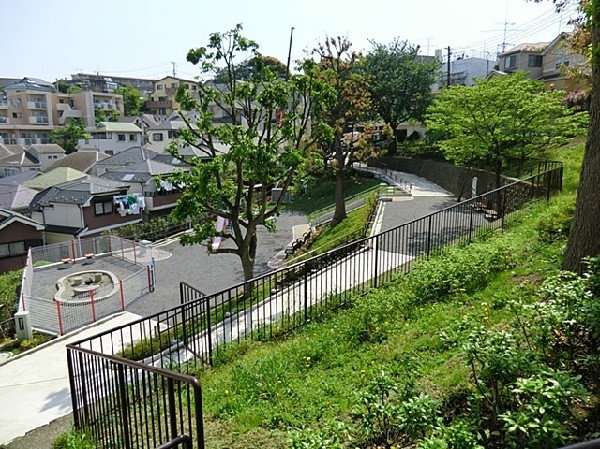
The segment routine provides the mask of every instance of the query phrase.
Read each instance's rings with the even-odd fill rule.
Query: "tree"
[[[496,176],[496,186],[501,187],[501,171],[509,160],[521,160],[544,148],[551,143],[580,132],[582,120],[586,120],[586,114],[575,114],[563,106],[564,91],[545,91],[543,83],[539,81],[528,79],[525,73],[519,72],[510,76],[498,76],[489,80],[478,79],[472,87],[456,85],[443,89],[428,110],[426,119],[428,128],[445,136],[439,143],[441,150],[448,159],[460,164],[469,164],[480,162],[492,167]]]
[[[287,68],[279,59],[271,56],[265,56],[259,55],[237,65],[235,73],[239,81],[247,81],[252,79],[253,74],[266,68],[272,71],[276,78],[283,79],[287,79],[289,75]],[[230,75],[226,66],[217,70],[214,79],[215,83],[226,83],[228,80]]]
[[[79,139],[85,139],[90,137],[86,132],[81,119],[77,118],[72,118],[69,123],[61,127],[52,129],[50,140],[51,143],[55,143],[61,146],[66,152],[68,154],[76,151]]]
[[[425,112],[431,101],[431,86],[435,80],[435,74],[439,64],[436,60],[426,61],[418,56],[419,47],[414,47],[407,42],[396,39],[387,45],[375,42],[371,42],[373,49],[366,57],[362,68],[369,81],[368,88],[374,108],[385,123],[389,125],[393,133],[390,154],[396,154],[398,138],[398,125],[409,120],[422,120]]]
[[[195,226],[192,233],[181,238],[182,244],[208,243],[213,237],[223,238],[224,244],[210,246],[215,253],[234,253],[240,258],[245,280],[253,278],[257,244],[257,227],[262,225],[272,230],[283,201],[313,142],[307,134],[310,114],[314,111],[319,112],[321,98],[326,96],[327,92],[312,75],[314,63],[305,62],[305,75],[295,75],[288,81],[277,79],[276,75],[263,64],[256,64],[249,80],[241,81],[237,75],[237,58],[260,58],[257,43],[241,35],[242,26],[238,25],[230,31],[210,34],[209,45],[188,51],[187,60],[200,68],[203,73],[213,74],[222,65],[229,74],[225,84],[199,83],[197,96],[185,85],[178,88],[177,99],[183,109],[196,111],[200,118],[192,123],[184,113],[182,117],[188,126],[179,130],[180,144],[192,145],[210,157],[210,162],[202,162],[199,157],[186,162],[191,165],[188,173],[180,172],[168,178],[174,185],[185,186],[173,214],[176,219],[204,216],[207,220]],[[228,220],[230,231],[215,231],[215,223],[218,216]],[[180,159],[176,143],[167,150]],[[272,197],[274,188],[280,189],[278,198]],[[220,123],[215,123],[215,116],[221,117]]]
[[[114,90],[114,93],[122,95],[123,97],[124,112],[125,116],[140,116],[143,105],[144,101],[142,97],[141,91],[134,87],[130,85],[125,85]]]
[[[590,120],[577,195],[574,219],[563,261],[563,269],[581,273],[584,268],[583,259],[588,256],[596,256],[600,254],[600,204],[598,200],[600,181],[600,4],[594,0],[578,0],[580,14],[577,20],[574,36],[579,48],[590,56],[592,72],[591,81],[592,85],[590,101]],[[568,4],[570,0],[553,0],[557,7],[558,12]],[[538,2],[543,0],[534,0]]]
[[[326,165],[331,159],[336,175],[335,211],[332,221],[334,225],[346,218],[344,183],[346,171],[355,160],[356,151],[364,148],[365,142],[356,140],[353,134],[348,138],[344,140],[344,133],[367,117],[371,107],[366,78],[358,69],[362,56],[356,52],[350,51],[352,45],[350,41],[344,38],[327,38],[312,52],[321,58],[317,64],[319,78],[330,87],[335,94],[334,98],[320,114],[315,114],[315,121],[321,124],[321,132],[320,139],[322,154]]]

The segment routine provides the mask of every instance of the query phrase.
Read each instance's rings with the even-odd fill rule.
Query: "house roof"
[[[38,167],[40,164],[37,158],[33,155],[26,151],[22,151],[24,152],[14,154],[0,160],[0,165],[4,166],[17,167]]]
[[[100,177],[117,181],[130,182],[145,183],[153,179],[153,177],[160,175],[166,175],[171,174],[178,170],[178,168],[168,164],[154,160],[147,160],[114,169],[106,172],[101,175]]]
[[[106,122],[100,122],[94,127],[85,128],[87,132],[119,132],[142,133],[142,129],[133,123]]]
[[[503,57],[513,53],[529,51],[527,52],[542,52],[546,49],[550,42],[539,42],[537,43],[522,43],[500,54],[499,57]]]
[[[0,185],[13,185],[13,186],[21,184],[33,178],[39,174],[39,172],[35,170],[25,170],[25,171],[1,178],[0,179]]]
[[[110,157],[108,154],[102,152],[92,151],[78,151],[69,154],[62,158],[55,161],[47,170],[47,172],[60,167],[68,167],[86,173],[94,167],[96,163]]]
[[[23,183],[24,186],[29,187],[38,191],[41,191],[49,187],[57,185],[65,182],[82,178],[86,176],[86,174],[80,171],[67,167],[58,167]]]
[[[27,149],[23,146],[19,145],[10,145],[0,144],[0,161],[5,158],[9,156],[11,156],[15,154],[24,152]]]
[[[13,185],[7,184],[0,184],[0,208],[15,210],[22,209],[27,209],[33,199],[38,192],[37,191],[25,186],[17,184]]]
[[[28,149],[33,149],[37,151],[37,152],[41,154],[54,153],[59,153],[63,154],[67,152],[62,148],[62,147],[57,144],[31,144]]]
[[[571,37],[573,33],[567,32],[560,32],[554,39],[548,43],[543,53],[546,54],[550,49],[554,47],[558,44],[563,40]]]
[[[52,83],[41,79],[26,77],[22,79],[6,85],[4,86],[4,90],[30,90],[46,92],[53,92],[54,90]]]
[[[106,167],[109,166],[123,166],[129,164],[136,163],[146,159],[152,159],[159,153],[140,147],[133,147],[118,153],[97,163],[98,166]]]
[[[54,203],[85,205],[93,196],[100,195],[104,195],[119,194],[128,189],[129,185],[89,175],[73,181],[69,181],[46,189],[35,196],[30,205],[30,210],[39,210],[43,207],[48,206]]]
[[[19,222],[36,228],[36,230],[43,230],[44,226],[36,221],[17,212],[1,208],[0,207],[0,230],[15,222]]]

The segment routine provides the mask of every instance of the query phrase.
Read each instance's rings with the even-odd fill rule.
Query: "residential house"
[[[23,150],[22,147],[16,146],[4,147],[11,149],[11,155],[0,159],[0,177],[4,176],[8,176],[28,170],[40,171],[48,168],[54,162],[64,157],[66,152],[59,145],[53,144],[34,144]]]
[[[553,88],[566,91],[584,90],[587,86],[583,79],[575,80],[567,77],[564,68],[578,68],[584,72],[591,74],[591,68],[586,57],[582,54],[575,52],[572,48],[569,42],[571,35],[570,33],[563,32],[550,42],[542,53],[543,59],[543,69],[540,79]]]
[[[86,132],[91,136],[87,139],[80,139],[77,147],[78,151],[99,151],[111,155],[119,153],[134,147],[140,147],[142,144],[142,129],[132,123],[106,122],[99,122],[95,127],[86,128]]]
[[[54,243],[75,238],[96,236],[105,231],[128,224],[140,223],[142,217],[141,210],[144,204],[125,210],[121,208],[121,200],[128,197],[129,184],[109,180],[87,175],[86,177],[64,183],[48,188],[36,195],[30,206],[31,218],[45,225],[46,243]],[[131,196],[133,200],[138,201],[138,196]]]
[[[125,151],[113,155],[97,163],[97,170],[98,176],[101,176],[104,172],[140,162],[148,159],[152,159],[159,154],[142,147],[133,147]]]
[[[197,94],[197,82],[192,80],[186,80],[170,76],[157,80],[154,84],[154,89],[146,105],[146,108],[151,114],[165,118],[169,116],[174,112],[180,109],[180,105],[175,98],[177,89],[179,86],[184,84],[188,86],[191,94]]]
[[[66,167],[58,167],[45,173],[38,173],[32,178],[22,183],[26,187],[33,189],[39,192],[56,185],[86,177],[86,174],[74,169]]]
[[[139,162],[131,164],[104,172],[101,176],[102,178],[125,182],[131,186],[129,192],[139,194],[144,197],[145,209],[145,217],[149,218],[168,214],[176,205],[177,200],[181,195],[180,189],[165,180],[159,178],[165,178],[179,170],[187,170],[188,166],[182,166],[178,167],[151,159],[146,159]]]
[[[39,161],[41,171],[45,171],[55,162],[65,157],[66,156],[66,152],[63,148],[56,144],[33,144],[28,147],[26,151]]]
[[[32,200],[38,192],[35,190],[23,185],[23,183],[29,180],[40,172],[29,170],[22,173],[18,173],[11,176],[0,178],[0,208],[7,209],[22,213],[26,213]]]
[[[548,42],[540,42],[536,43],[522,43],[498,55],[498,69],[503,72],[508,73],[513,73],[520,70],[529,73],[529,76],[534,79],[539,79],[543,73],[543,54],[548,45]]]
[[[110,157],[111,156],[103,152],[87,151],[80,151],[71,153],[60,159],[54,162],[51,166],[47,168],[46,172],[49,172],[56,168],[63,167],[77,170],[86,174],[97,175],[97,163]]]
[[[0,273],[23,268],[25,264],[28,247],[39,246],[43,244],[43,232],[44,226],[38,222],[19,213],[11,210],[0,208]]]

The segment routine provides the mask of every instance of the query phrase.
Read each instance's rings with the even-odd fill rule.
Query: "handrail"
[[[182,435],[175,438],[168,442],[162,444],[155,449],[170,449],[174,448],[179,447],[180,444],[184,444],[184,448],[188,449],[192,449],[192,441],[190,437],[186,435]]]

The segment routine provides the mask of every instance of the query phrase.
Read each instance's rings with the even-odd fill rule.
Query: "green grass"
[[[316,211],[329,207],[335,203],[335,178],[325,178],[315,183],[309,190],[307,194],[300,194],[294,197],[293,204],[289,207],[294,210],[304,211],[308,215]],[[347,176],[345,184],[345,198],[356,195],[375,186],[379,185],[382,181],[372,178],[352,176]]]
[[[580,147],[569,148],[565,181],[565,192],[547,203],[539,202],[516,214],[507,232],[499,233],[462,249],[452,249],[421,263],[407,275],[401,275],[393,282],[363,297],[356,298],[352,306],[298,331],[282,341],[246,343],[232,350],[225,364],[197,372],[203,384],[203,404],[208,423],[206,434],[208,447],[256,447],[269,448],[290,447],[285,436],[290,429],[319,428],[333,420],[350,423],[356,392],[363,390],[376,373],[384,370],[400,383],[414,383],[417,389],[438,400],[447,416],[460,412],[468,405],[465,398],[473,391],[469,369],[460,348],[472,326],[481,325],[490,328],[503,328],[512,316],[507,305],[514,300],[529,302],[534,300],[536,287],[541,280],[558,271],[566,237],[564,233],[546,233],[545,229],[572,208],[578,169],[570,166],[580,160],[582,152]],[[449,278],[457,281],[440,288],[440,283]],[[221,441],[226,433],[227,443]]]

